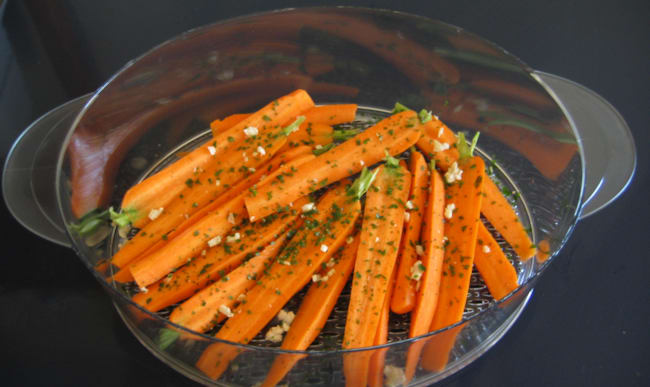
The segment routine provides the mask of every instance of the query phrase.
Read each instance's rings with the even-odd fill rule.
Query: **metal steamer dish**
[[[454,130],[481,134],[476,153],[484,159],[489,171],[509,199],[538,249],[537,257],[522,261],[494,229],[490,229],[517,271],[519,287],[504,299],[495,302],[479,274],[473,271],[463,320],[456,325],[409,340],[409,315],[390,314],[388,344],[356,350],[341,350],[350,287],[345,288],[320,334],[307,351],[293,351],[304,356],[283,381],[292,385],[344,385],[343,356],[356,351],[383,352],[387,369],[403,369],[410,346],[447,340],[452,331],[456,338],[444,368],[436,371],[418,367],[410,385],[427,385],[453,374],[483,354],[506,333],[524,310],[537,279],[559,253],[578,220],[608,205],[627,187],[636,166],[635,147],[626,124],[615,109],[592,91],[565,79],[530,68],[499,47],[460,28],[421,17],[391,11],[356,8],[307,8],[275,11],[236,18],[186,32],[130,62],[92,95],[83,96],[50,112],[27,128],[12,148],[3,172],[4,195],[12,214],[35,234],[73,249],[108,292],[121,318],[141,343],[166,364],[199,383],[218,385],[252,385],[262,382],[276,357],[286,352],[260,334],[247,345],[229,343],[242,351],[216,381],[198,370],[195,364],[205,348],[218,341],[213,335],[193,332],[168,321],[169,307],[157,313],[148,312],[130,299],[140,289],[111,282],[111,265],[104,265],[125,239],[108,223],[98,225],[89,238],[74,231],[79,222],[71,205],[71,178],[78,173],[93,173],[96,186],[88,187],[99,209],[118,208],[125,190],[210,138],[209,120],[235,113],[253,111],[269,101],[299,88],[307,91],[317,104],[358,103],[357,127],[365,127],[388,114],[397,101],[415,109],[429,109]],[[304,289],[284,307],[296,312]],[[84,172],[70,158],[84,159]]]

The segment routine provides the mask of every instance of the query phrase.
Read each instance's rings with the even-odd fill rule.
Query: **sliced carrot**
[[[401,165],[381,165],[377,170],[377,176],[367,192],[359,246],[356,259],[343,343],[343,348],[361,348],[373,345],[378,332],[383,308],[390,291],[391,280],[403,230],[404,212],[410,186],[410,173]],[[343,360],[346,385],[367,385],[372,352],[362,351],[345,354]]]
[[[439,173],[431,170],[430,188],[425,216],[425,225],[422,234],[422,239],[425,252],[421,262],[424,272],[419,282],[415,305],[411,315],[411,320],[409,334],[410,338],[419,336],[428,333],[438,301],[441,274],[444,255],[443,242],[443,232],[444,228],[443,217],[445,202],[445,196],[444,183]],[[410,382],[415,372],[424,341],[416,341],[411,344],[408,350],[405,371],[406,382]]]
[[[264,270],[268,269],[287,238],[288,234],[284,233],[260,254],[248,260],[213,284],[204,288],[174,309],[169,318],[170,321],[197,332],[205,332],[213,328],[215,324],[223,320],[236,303],[240,302],[242,296],[256,284],[256,280],[262,276]]]
[[[512,247],[522,260],[526,260],[536,254],[536,248],[528,235],[514,209],[494,182],[490,178],[486,178],[483,189],[484,191],[484,198],[481,211],[486,218]]]
[[[333,127],[327,124],[307,122],[307,126],[303,129],[302,127],[297,131],[289,135],[285,148],[293,147],[303,145],[315,146],[319,145],[323,146],[333,142],[334,138],[333,135],[334,131]]]
[[[248,343],[275,316],[285,303],[307,283],[324,262],[327,262],[343,243],[352,231],[356,220],[360,213],[360,205],[358,201],[350,201],[344,185],[337,185],[327,192],[319,202],[315,214],[308,213],[304,224],[284,249],[265,277],[260,279],[260,283],[247,293],[247,303],[239,306],[233,311],[234,316],[228,319],[217,334],[215,338],[237,343]],[[196,367],[212,377],[219,377],[236,354],[232,352],[233,344],[215,343],[205,349]],[[221,359],[218,367],[213,363],[213,359]]]
[[[495,301],[501,299],[517,288],[517,273],[514,267],[507,258],[500,247],[486,227],[481,223],[479,226],[477,244],[475,254],[474,263]]]
[[[423,132],[422,136],[418,141],[416,145],[430,159],[435,160],[436,166],[445,171],[453,162],[458,160],[459,154],[456,148],[456,135],[437,117],[433,115],[431,120],[423,124]]]
[[[174,270],[190,261],[194,257],[200,255],[202,251],[208,249],[208,241],[228,238],[225,234],[246,217],[243,199],[238,197],[232,200],[222,207],[206,215],[189,228],[180,233],[159,249],[146,256],[129,266],[131,272],[137,285],[144,288],[161,279]]]
[[[281,348],[289,350],[306,350],[316,338],[325,324],[353,270],[359,242],[358,236],[347,243],[342,250],[337,262],[332,267],[328,261],[320,276],[327,276],[328,280],[316,282],[311,285],[302,301],[299,309],[283,341]],[[280,354],[276,358],[262,386],[267,387],[274,386],[282,380],[291,369],[305,355],[291,354]]]
[[[416,297],[416,282],[411,277],[411,269],[419,258],[417,248],[420,243],[420,234],[427,196],[429,173],[426,161],[420,152],[412,151],[409,167],[412,177],[409,199],[406,203],[406,210],[409,214],[406,220],[404,233],[397,262],[395,284],[390,305],[393,312],[399,314],[410,312],[415,305]]]
[[[428,204],[425,217],[425,224],[422,236],[424,252],[421,262],[424,268],[417,292],[415,305],[411,315],[411,321],[409,337],[414,337],[428,333],[435,310],[438,303],[439,290],[444,253],[444,228],[443,215],[445,204],[445,191],[443,179],[437,171],[433,170],[431,174],[430,192],[428,198]]]
[[[480,208],[483,197],[482,188],[485,177],[483,160],[479,157],[475,156],[459,162],[462,172],[462,180],[449,185],[446,192],[447,202],[445,209],[445,235],[448,239],[445,245],[445,254],[443,263],[438,302],[429,331],[434,331],[459,322],[462,318],[468,293],[477,240],[478,230],[481,223],[480,218]],[[449,356],[449,352],[453,347],[456,336],[460,331],[458,326],[432,337],[424,347],[421,364],[425,369],[439,371],[445,368]],[[452,212],[450,207],[453,203],[457,208]],[[416,347],[414,351],[420,350]]]
[[[368,385],[371,387],[382,387],[384,379],[384,370],[385,358],[388,348],[384,348],[374,350],[370,358],[368,370]],[[377,346],[385,344],[388,342],[388,329],[392,295],[393,285],[396,274],[394,270],[389,287],[389,291],[385,298],[384,304],[382,310],[378,328],[373,345]]]
[[[237,266],[247,257],[255,254],[264,246],[277,238],[284,233],[297,216],[296,212],[292,213],[288,211],[279,216],[275,215],[238,229],[240,236],[246,236],[238,241],[230,243],[223,241],[220,245],[208,249],[205,256],[199,256],[178,270],[169,278],[165,278],[152,285],[147,293],[139,293],[133,297],[133,301],[153,312],[158,311],[177,302],[184,300],[209,283],[220,279]]]
[[[229,129],[250,116],[250,113],[239,113],[237,114],[233,114],[224,118],[220,120],[218,119],[211,122],[210,125],[214,138],[216,138],[222,133]]]
[[[361,232],[361,241],[357,255],[344,336],[343,348],[360,348],[372,345],[377,331],[381,312],[388,289],[389,282],[394,268],[403,230],[405,203],[408,198],[411,177],[409,172],[401,166],[388,166],[384,164],[379,167],[377,176],[367,193]]]
[[[237,143],[247,138],[243,130],[247,127],[265,128],[267,119],[282,123],[313,106],[313,102],[308,94],[303,90],[297,90],[274,101],[231,128],[218,137],[216,141],[211,139],[201,146],[176,162],[132,187],[126,193],[122,201],[122,209],[134,215],[133,223],[137,227],[141,227],[149,221],[147,215],[153,209],[164,207],[180,193],[185,185],[185,181],[193,176],[195,169],[204,169],[214,159],[209,147],[214,147],[217,154],[231,143]]]
[[[371,165],[382,160],[387,152],[391,155],[399,154],[415,143],[420,137],[420,124],[416,113],[412,111],[405,111],[386,118],[365,131],[324,153],[304,165],[292,175],[281,181],[274,181],[266,184],[258,189],[259,195],[253,196],[249,195],[246,199],[246,207],[250,215],[258,219],[276,211],[281,207],[298,198],[306,195],[322,187],[359,172],[364,164]]]
[[[323,105],[314,107],[304,112],[305,120],[307,122],[318,123],[330,125],[335,125],[350,122],[354,120],[356,116],[357,108],[357,104],[334,104],[330,105]]]
[[[440,287],[439,299],[430,329],[432,331],[451,325],[461,320],[465,306],[472,271],[480,218],[483,184],[485,180],[484,163],[480,157],[474,156],[459,163],[459,168],[463,171],[461,180],[455,182],[447,187],[446,193],[445,222],[445,235],[448,239],[445,245],[445,250]]]
[[[464,326],[460,325],[440,332],[421,343],[425,345],[422,351],[422,357],[419,364],[426,370],[440,372],[445,368],[448,362],[451,351],[455,345],[456,338]],[[416,342],[411,345],[417,345],[420,342]]]

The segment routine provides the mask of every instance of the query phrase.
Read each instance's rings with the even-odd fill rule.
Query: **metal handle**
[[[555,96],[573,122],[575,131],[581,146],[582,157],[585,165],[585,184],[584,188],[581,219],[596,213],[614,201],[627,187],[632,179],[636,166],[636,153],[634,141],[630,129],[618,111],[597,93],[579,84],[561,77],[543,72],[536,71],[532,74]]]
[[[88,94],[70,101],[46,113],[25,129],[13,144],[7,157],[2,176],[3,195],[8,208],[14,217],[26,228],[45,239],[66,247],[71,246],[58,210],[54,193],[55,185],[56,162],[64,139],[73,121],[91,96]]]

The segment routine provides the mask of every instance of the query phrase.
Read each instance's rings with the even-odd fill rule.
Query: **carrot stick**
[[[393,312],[399,314],[410,312],[415,305],[416,295],[416,281],[412,280],[411,269],[418,259],[418,252],[416,246],[420,245],[420,234],[423,216],[426,204],[429,171],[425,160],[421,153],[413,150],[408,168],[412,177],[409,199],[406,203],[406,209],[409,215],[406,220],[404,233],[397,262],[395,283],[390,306]]]
[[[147,215],[153,209],[164,207],[181,192],[187,179],[192,177],[195,170],[204,169],[213,159],[210,147],[214,147],[217,155],[231,143],[238,143],[245,140],[246,136],[244,129],[248,127],[265,128],[269,118],[275,122],[283,123],[297,115],[301,112],[313,106],[313,102],[307,93],[303,90],[298,90],[274,101],[231,128],[214,140],[210,140],[181,159],[159,172],[151,176],[129,189],[123,199],[121,208],[132,215],[133,224],[137,227],[141,227],[149,221]]]
[[[263,275],[263,271],[270,267],[276,254],[284,244],[288,236],[285,232],[271,245],[265,248],[261,254],[243,262],[239,267],[229,273],[220,280],[206,287],[175,308],[168,319],[172,322],[181,325],[194,331],[203,333],[213,328],[215,324],[223,320],[242,296],[256,284],[256,279]]]
[[[334,130],[332,126],[326,124],[310,122],[309,121],[303,130],[302,126],[298,131],[290,134],[284,147],[293,147],[301,145],[308,145],[312,146],[321,145],[326,145],[334,141],[334,137],[333,136]]]
[[[326,105],[316,106],[304,112],[305,120],[307,122],[317,123],[331,125],[335,125],[354,121],[356,116],[357,108],[357,104],[333,104],[331,105]]]
[[[396,259],[403,230],[404,212],[410,186],[410,173],[391,157],[387,164],[383,164],[376,169],[377,175],[367,192],[359,246],[356,259],[344,336],[343,348],[360,348],[373,345],[380,323],[382,310],[390,290],[390,282]],[[344,355],[344,373],[347,385],[366,386],[372,352],[362,351]]]
[[[408,198],[411,177],[409,172],[399,164],[390,162],[378,167],[378,173],[367,194],[361,233],[361,240],[357,256],[344,337],[343,348],[358,348],[372,345],[378,327],[380,314],[388,289],[389,282],[395,263],[403,230],[404,206]]]
[[[358,236],[350,240],[350,236],[342,251],[337,263],[332,266],[328,263],[321,271],[321,277],[328,276],[327,280],[313,283],[306,294],[280,348],[290,350],[306,350],[316,338],[322,329],[326,322],[353,270],[359,242]],[[274,386],[281,381],[296,363],[304,356],[295,354],[280,354],[276,358],[262,386],[267,387]]]
[[[208,242],[212,240],[225,239],[227,232],[244,219],[246,212],[242,198],[235,198],[222,207],[206,215],[192,226],[177,235],[162,247],[132,264],[129,268],[137,285],[144,289],[148,286],[162,278],[172,271],[188,262],[208,247]]]
[[[307,212],[305,223],[282,251],[266,276],[260,279],[260,283],[247,293],[247,303],[239,306],[233,311],[234,316],[228,319],[217,334],[216,338],[237,343],[247,343],[273,318],[286,302],[308,282],[313,274],[320,268],[322,263],[327,262],[344,242],[352,230],[360,211],[359,201],[350,201],[344,185],[337,185],[325,194],[318,204],[316,213]],[[237,354],[232,352],[233,344],[215,343],[206,349],[197,363],[197,368],[212,377],[219,377],[228,365],[222,362],[231,360]],[[214,359],[222,359],[218,367],[210,362]]]
[[[423,132],[422,136],[417,142],[417,147],[430,159],[435,160],[436,166],[445,171],[452,163],[458,159],[459,155],[458,151],[455,146],[456,138],[455,134],[436,116],[432,116],[431,120],[423,124]]]
[[[425,224],[422,235],[425,254],[422,258],[421,264],[424,270],[417,292],[416,301],[411,317],[409,337],[416,337],[428,333],[438,301],[441,273],[444,255],[443,244],[443,232],[444,228],[443,217],[445,202],[445,196],[444,183],[441,176],[436,170],[431,170],[430,190],[427,202],[428,204],[425,215]],[[414,375],[424,341],[412,342],[408,350],[405,371],[406,382],[410,382]]]
[[[218,119],[211,122],[210,127],[214,138],[216,138],[222,133],[229,129],[250,116],[250,113],[240,113],[228,116],[221,120]]]
[[[485,177],[483,160],[479,157],[475,156],[470,158],[459,160],[460,168],[463,172],[461,181],[457,181],[447,187],[446,194],[445,221],[445,236],[449,239],[446,243],[438,301],[429,330],[434,331],[453,324],[461,320],[466,303],[480,222],[480,211],[482,198],[482,188]],[[453,329],[444,332],[432,338],[430,343],[425,345],[421,363],[425,369],[439,371],[445,367],[450,352],[459,329]],[[413,351],[419,351],[418,345]]]
[[[516,270],[507,258],[500,247],[486,227],[481,223],[479,226],[477,243],[474,261],[476,267],[483,279],[491,294],[495,300],[500,300],[518,287],[517,279],[518,279]]]
[[[392,115],[372,127],[317,157],[281,182],[279,181],[266,184],[259,188],[259,195],[246,197],[246,207],[251,217],[259,218],[274,212],[279,208],[298,198],[306,195],[324,186],[340,180],[360,171],[364,164],[371,165],[380,161],[387,151],[390,155],[399,154],[415,143],[420,137],[420,126],[416,113],[411,110]]]
[[[393,286],[396,274],[394,269],[394,272],[391,276],[391,280],[381,313],[378,329],[373,345],[377,346],[385,344],[388,342],[388,329],[392,295]],[[387,348],[380,349],[376,349],[370,358],[368,377],[368,385],[371,387],[382,387],[384,379],[384,367]]]
[[[459,334],[463,327],[463,324],[440,332],[421,343],[424,347],[420,364],[424,370],[440,372],[445,368],[448,362],[450,352],[454,348],[457,335]],[[420,343],[416,341],[413,345]]]
[[[155,312],[175,303],[187,298],[210,282],[218,280],[222,278],[245,259],[255,253],[285,232],[291,223],[295,221],[297,213],[286,212],[278,216],[272,216],[240,228],[238,232],[245,237],[237,241],[229,243],[225,241],[213,248],[209,248],[205,256],[199,256],[173,274],[171,278],[165,278],[152,285],[147,293],[138,293],[133,297],[133,301],[151,311]],[[296,202],[299,206],[301,201]]]
[[[486,178],[483,189],[485,196],[481,210],[482,213],[487,219],[512,247],[522,260],[526,260],[536,254],[536,248],[533,244],[513,208],[494,182],[490,178]]]
[[[445,252],[440,287],[439,300],[434,315],[430,331],[436,330],[453,324],[461,320],[467,297],[473,264],[479,224],[481,203],[483,198],[482,189],[485,177],[483,160],[476,155],[466,160],[461,161],[459,167],[463,171],[461,180],[448,185],[446,192],[445,223],[445,235],[448,239],[445,245]]]

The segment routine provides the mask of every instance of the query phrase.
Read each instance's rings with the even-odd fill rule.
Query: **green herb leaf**
[[[361,133],[361,129],[338,129],[333,131],[333,135],[332,136],[334,141],[345,141],[355,136],[360,133]]]
[[[409,110],[410,110],[409,108],[398,102],[396,102],[394,108],[391,113],[391,114],[395,114]]]
[[[108,222],[109,218],[109,210],[101,211],[101,212],[97,209],[89,212],[82,217],[77,224],[73,224],[69,226],[71,230],[81,236],[87,236],[91,235],[102,225]]]
[[[430,163],[429,161],[429,166],[431,171],[434,171],[436,166],[436,162],[434,158],[431,158]]]
[[[305,117],[303,116],[298,116],[295,121],[284,128],[283,127],[282,132],[285,136],[289,136],[294,130],[297,130],[300,125],[305,121]]]
[[[171,329],[165,328],[161,328],[158,337],[156,341],[158,346],[161,350],[165,350],[167,348],[177,340],[180,335],[180,332]]]
[[[387,152],[389,151],[385,151],[386,158],[385,156],[385,158],[386,166],[392,168],[396,168],[400,167],[399,163],[399,159],[393,157]]]
[[[479,138],[480,132],[477,132],[474,136],[470,144],[467,143],[464,132],[458,132],[457,148],[459,152],[459,159],[463,160],[472,157],[475,148]]]
[[[427,122],[432,120],[432,112],[422,109],[418,114],[420,121],[423,124]]]
[[[135,209],[131,209],[123,210],[119,213],[115,212],[112,207],[109,209],[110,219],[119,227],[125,227],[131,224],[132,222],[140,217],[139,211]]]
[[[352,184],[347,191],[347,195],[356,200],[360,200],[363,195],[365,194],[376,177],[378,173],[378,168],[377,168],[371,172],[366,168],[364,167],[360,175]]]
[[[331,143],[316,149],[315,149],[312,151],[314,155],[320,155],[328,151],[333,148],[334,148],[335,144],[333,143]]]

